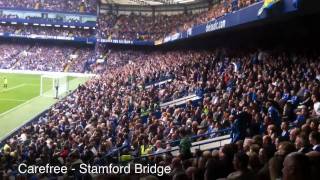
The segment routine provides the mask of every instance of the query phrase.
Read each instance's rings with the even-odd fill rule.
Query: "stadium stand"
[[[31,125],[24,127],[6,143],[3,153],[3,166],[13,170],[22,157],[28,164],[49,163],[67,164],[73,161],[66,157],[73,156],[79,161],[92,164],[103,164],[109,159],[120,154],[120,159],[126,157],[136,157],[165,152],[179,145],[179,157],[174,157],[167,152],[164,159],[160,155],[147,160],[173,166],[173,177],[180,171],[204,178],[211,179],[238,176],[265,178],[270,173],[262,167],[267,165],[266,161],[271,159],[269,163],[281,163],[286,155],[294,151],[300,151],[302,147],[309,158],[316,160],[308,152],[317,151],[319,143],[318,121],[319,111],[316,106],[319,102],[319,64],[316,63],[320,56],[285,55],[281,52],[254,52],[241,56],[231,57],[222,51],[208,52],[146,52],[116,51],[108,52],[109,61],[105,73],[81,86],[72,94],[49,110],[47,114]],[[201,145],[191,144],[190,136],[206,134],[193,140],[197,141],[208,139],[210,134],[226,128],[232,128],[231,139],[234,144],[223,144],[220,153],[207,151],[212,148],[199,148],[206,151],[194,158],[189,148]],[[185,107],[172,107],[160,108],[158,103],[170,101],[194,92],[199,88],[203,91],[203,97],[199,103],[186,102]],[[160,79],[165,73],[170,73],[174,77],[173,81],[158,88],[142,89],[147,81]],[[310,146],[307,142],[301,147],[297,137],[310,139]],[[239,166],[232,166],[233,157],[242,159]],[[144,125],[140,118],[145,113],[148,117]],[[219,168],[219,171],[210,172],[210,168]],[[297,126],[289,132],[288,125]],[[160,118],[156,118],[155,112],[161,112]],[[239,67],[235,71],[234,62]],[[294,136],[293,131],[300,131]],[[220,147],[215,144],[210,147]],[[281,173],[274,176],[281,177]],[[238,173],[243,170],[245,174]]]
[[[52,45],[45,44],[41,43],[36,44],[32,43],[24,43],[20,44],[14,43],[6,43],[0,45],[3,56],[0,57],[0,61],[1,63],[0,68],[3,69],[31,70],[36,71],[65,72],[63,71],[74,72],[85,72],[85,63],[92,58],[92,48],[85,48],[72,46]],[[68,69],[65,68],[68,66]]]
[[[1,0],[0,3],[0,7],[28,9],[43,10],[61,11],[64,12],[75,12],[86,13],[84,12],[91,13],[96,13],[97,1],[95,0]]]
[[[175,33],[185,31],[194,26],[204,23],[242,8],[244,8],[256,2],[258,2],[261,0],[244,0],[236,1],[226,0],[222,0],[218,2],[209,7],[209,9],[200,13],[183,13],[181,14],[168,16],[159,14],[154,16],[140,15],[133,13],[129,15],[118,15],[110,13],[104,16],[102,14],[99,18],[100,34],[101,37],[111,38],[126,39],[157,40],[158,40],[166,36],[171,35]],[[235,1],[238,4],[234,4]]]

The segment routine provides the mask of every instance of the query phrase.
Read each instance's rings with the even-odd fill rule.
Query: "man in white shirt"
[[[162,142],[159,140],[157,140],[155,144],[156,149],[155,154],[161,153],[166,151],[165,150],[165,149],[162,148]]]
[[[314,115],[319,116],[320,116],[320,102],[319,97],[318,97],[315,95],[313,95],[312,98],[314,104],[313,108],[314,112]]]

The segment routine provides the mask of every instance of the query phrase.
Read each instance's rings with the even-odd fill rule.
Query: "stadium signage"
[[[187,31],[187,36],[192,36],[192,28],[189,28]]]
[[[225,28],[226,26],[226,21],[224,18],[224,20],[209,22],[206,26],[205,32],[209,32]]]
[[[176,33],[170,36],[165,37],[163,41],[165,44],[165,42],[174,41],[182,38],[181,34],[180,33]]]
[[[180,33],[175,33],[175,34],[171,36],[171,40],[174,41],[172,40],[176,40],[180,38]]]
[[[133,41],[129,40],[121,39],[101,39],[100,42],[104,43],[108,43],[123,44],[133,44]]]
[[[120,44],[136,45],[154,45],[154,41],[150,41],[138,40],[134,40],[118,39],[97,39],[96,41],[101,43],[105,43]]]
[[[163,42],[166,43],[164,42],[169,42],[171,40],[171,36],[168,36],[164,38]]]
[[[11,37],[25,38],[36,39],[44,39],[59,40],[67,40],[72,41],[76,38],[72,37],[58,36],[41,35],[32,34],[28,35],[22,34],[13,34],[9,33],[8,36]]]

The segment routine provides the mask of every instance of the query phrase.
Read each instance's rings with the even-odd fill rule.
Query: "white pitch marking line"
[[[1,90],[0,91],[0,92],[4,92],[11,91],[11,90],[16,89],[22,87],[26,85],[25,83],[15,86],[13,86],[13,87]]]
[[[24,102],[28,100],[16,99],[2,98],[0,98],[0,101],[10,101],[23,102]]]

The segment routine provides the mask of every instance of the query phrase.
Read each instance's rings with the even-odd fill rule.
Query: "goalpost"
[[[69,85],[68,76],[66,75],[60,74],[56,74],[58,75],[41,75],[40,90],[40,96],[51,97],[59,98],[60,97],[67,93],[69,89]]]

